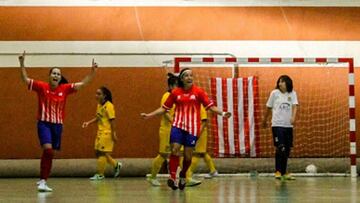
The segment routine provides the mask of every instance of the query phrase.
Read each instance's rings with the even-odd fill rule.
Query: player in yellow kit
[[[151,183],[154,186],[161,186],[160,182],[156,179],[156,177],[161,167],[164,162],[168,157],[171,151],[170,150],[170,132],[172,124],[175,106],[175,104],[170,110],[162,116],[159,131],[159,151],[157,157],[155,157],[152,163],[151,175],[147,179],[147,181]],[[165,102],[169,96],[172,89],[176,87],[177,85],[178,78],[172,74],[170,72],[168,75],[168,90],[162,97],[160,106],[162,106]]]
[[[112,96],[110,90],[105,87],[100,87],[96,92],[96,98],[99,103],[97,107],[96,117],[89,121],[83,123],[82,127],[85,128],[92,123],[97,122],[98,128],[97,136],[95,142],[95,150],[97,158],[97,173],[89,180],[101,180],[105,178],[104,174],[107,162],[114,168],[114,177],[119,176],[122,164],[114,160],[111,156],[112,150],[113,152],[114,143],[118,140],[115,129],[115,113],[114,106],[112,102]]]
[[[206,111],[202,105],[200,114],[202,122],[201,123],[201,133],[196,145],[195,148],[194,157],[193,155],[191,165],[189,168],[186,175],[186,186],[193,186],[198,185],[202,182],[201,181],[193,179],[192,178],[193,173],[196,169],[198,165],[200,158],[203,158],[210,170],[210,173],[205,176],[205,178],[211,178],[217,176],[218,174],[213,161],[211,157],[207,152],[207,138],[208,134],[207,121],[207,115]]]

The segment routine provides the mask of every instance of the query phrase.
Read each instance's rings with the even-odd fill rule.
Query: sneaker
[[[281,177],[282,176],[280,171],[276,171],[274,175],[274,176],[276,179],[280,179]]]
[[[205,175],[204,178],[206,179],[210,179],[214,177],[217,177],[219,175],[217,171],[213,171],[215,172],[211,172]]]
[[[105,178],[104,175],[96,174],[88,179],[91,179],[89,180],[96,181],[103,180]]]
[[[178,187],[177,188],[176,184],[174,180],[170,178],[169,180],[168,178],[167,185],[171,188],[173,189],[171,190],[176,190]]]
[[[37,188],[39,192],[51,192],[54,190],[47,186],[47,185],[45,180],[42,180],[38,182],[38,184]]]
[[[147,176],[147,181],[153,186],[161,186],[161,184],[156,178],[148,177]]]
[[[287,180],[295,180],[297,179],[290,174],[291,173],[287,173],[284,175],[284,179]]]
[[[181,178],[180,177],[178,186],[180,190],[183,190],[185,187],[186,183],[186,179],[185,178]]]
[[[191,178],[192,179],[187,180],[186,183],[186,187],[190,187],[200,185],[202,182],[200,180],[196,180]]]
[[[282,182],[286,181],[285,176],[284,175],[280,177],[280,179]]]
[[[120,174],[120,170],[122,167],[122,163],[121,162],[117,162],[117,163],[114,169],[115,173],[114,171],[114,176],[115,178],[119,176]]]

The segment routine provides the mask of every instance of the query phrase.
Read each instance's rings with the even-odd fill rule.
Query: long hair
[[[61,78],[59,84],[59,85],[63,84],[67,84],[68,82],[68,81],[61,73]],[[60,68],[58,67],[52,67],[49,72],[49,75],[52,73],[53,69],[59,69],[60,71]]]
[[[279,83],[280,81],[284,81],[286,85],[287,92],[289,92],[289,93],[293,91],[293,83],[291,78],[287,75],[281,75],[278,79],[276,85],[276,89],[280,89],[279,87]]]
[[[104,98],[104,102],[105,104],[107,100],[108,101],[112,103],[113,103],[112,98],[112,94],[110,90],[104,86],[102,86],[99,88],[105,96]]]
[[[178,86],[183,88],[184,86],[184,84],[181,79],[182,79],[184,72],[188,70],[192,70],[189,68],[185,68],[181,70],[179,74],[178,81]]]
[[[167,75],[168,77],[167,82],[168,86],[168,90],[170,93],[171,89],[171,88],[169,87],[174,86],[178,84],[178,77],[176,76],[172,73],[168,73]]]

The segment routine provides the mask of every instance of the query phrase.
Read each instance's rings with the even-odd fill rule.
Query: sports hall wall
[[[21,52],[25,50],[32,52],[58,52],[57,48],[69,48],[67,52],[99,52],[96,43],[103,43],[101,49],[106,51],[106,45],[117,44],[116,50],[126,52],[144,52],[149,50],[187,53],[198,52],[204,53],[211,47],[212,52],[230,52],[239,57],[260,56],[292,56],[315,57],[324,55],[338,57],[354,57],[355,66],[359,68],[360,38],[360,28],[358,24],[360,17],[360,8],[320,7],[166,7],[11,7],[0,7],[0,42],[1,52]],[[95,94],[96,88],[102,85],[109,87],[113,94],[116,111],[116,122],[119,139],[114,151],[114,157],[137,158],[150,158],[157,154],[159,118],[144,121],[140,117],[140,112],[148,112],[158,107],[161,96],[166,90],[166,72],[161,64],[140,56],[129,58],[114,57],[108,60],[103,56],[94,56],[75,58],[69,57],[69,65],[66,57],[60,59],[53,56],[28,56],[25,63],[29,66],[28,75],[32,78],[47,81],[48,69],[43,67],[56,65],[62,67],[62,71],[69,81],[80,81],[90,70],[85,66],[91,63],[91,58],[95,57],[101,67],[92,83],[68,99],[62,144],[62,149],[56,158],[94,158],[93,145],[96,129],[96,125],[86,129],[81,128],[82,122],[91,119],[95,114],[96,107]],[[40,157],[36,128],[37,97],[35,93],[27,91],[20,79],[17,56],[0,56],[0,113],[0,134],[1,138],[0,159],[30,159]],[[273,77],[273,87],[278,76],[289,71],[296,80],[321,80],[320,75],[310,71],[302,71],[301,78],[296,76],[297,72],[289,69],[277,69],[267,73],[267,77]],[[356,95],[360,97],[360,73],[356,67]],[[243,72],[243,76],[259,74],[258,70],[253,69]],[[268,49],[264,52],[250,48],[265,45]],[[139,42],[138,46],[121,48],[122,42],[126,45]],[[357,99],[357,107],[356,116],[360,116],[360,99]],[[270,139],[261,146],[271,146]],[[55,45],[48,47],[40,44],[53,44],[55,40]],[[316,91],[315,87],[308,87],[309,91]],[[286,47],[293,46],[290,52],[286,51]],[[360,126],[360,119],[357,119],[357,126]],[[358,142],[360,135],[359,130],[357,134]],[[242,45],[234,48],[234,44]],[[339,81],[334,79],[334,85]],[[110,52],[114,47],[109,46]],[[70,64],[73,59],[74,67]],[[285,48],[278,48],[285,44]],[[187,42],[194,44],[191,47]]]

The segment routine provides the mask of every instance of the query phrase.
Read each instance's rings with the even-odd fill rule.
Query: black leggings
[[[287,169],[287,161],[290,154],[291,148],[293,145],[293,129],[291,128],[277,127],[272,127],[273,138],[274,144],[276,148],[275,157],[275,169],[276,171],[280,171],[283,176],[286,173]]]
[[[275,157],[275,167],[276,171],[280,171],[282,175],[286,174],[287,168],[287,161],[290,154],[291,149],[290,147],[280,146],[276,148]]]

